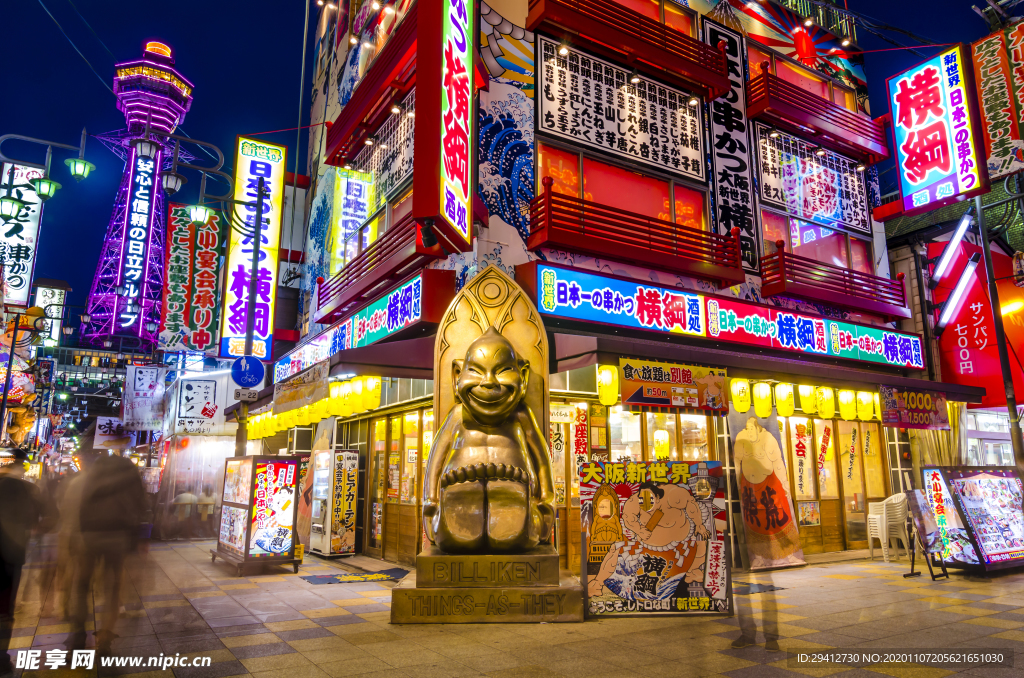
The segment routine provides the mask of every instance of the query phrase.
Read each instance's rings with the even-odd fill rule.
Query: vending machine
[[[337,556],[355,553],[355,521],[358,469],[358,452],[354,451],[313,451],[312,519],[310,539],[310,551],[322,556]]]

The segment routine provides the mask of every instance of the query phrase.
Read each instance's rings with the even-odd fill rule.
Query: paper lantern
[[[838,392],[840,416],[845,420],[849,421],[857,419],[857,414],[856,395],[854,391],[845,389]]]
[[[835,414],[835,403],[834,392],[832,388],[822,386],[816,388],[816,405],[819,416],[823,419],[832,419]]]
[[[753,387],[753,401],[755,413],[759,418],[766,418],[770,416],[772,411],[772,392],[771,385],[766,382],[756,382]]]
[[[779,383],[774,386],[777,415],[785,417],[793,416],[795,409],[795,398],[792,384],[784,383]]]
[[[363,403],[364,409],[371,410],[379,407],[381,400],[382,378],[374,376],[368,376],[364,378],[363,395]]]
[[[363,398],[364,382],[362,377],[356,377],[351,380],[351,400],[353,413],[361,413],[366,409],[363,405]]]
[[[607,406],[613,406],[618,402],[619,396],[619,378],[617,366],[603,365],[598,368],[598,395],[600,404]]]
[[[339,416],[341,412],[342,399],[340,393],[341,382],[331,382],[329,386],[328,411],[330,416]]]
[[[255,439],[262,438],[260,431],[260,415],[251,415],[246,427],[246,435],[247,439]]]
[[[346,381],[341,383],[339,387],[341,404],[340,411],[340,416],[345,417],[350,417],[353,413],[352,386],[352,381]]]
[[[816,391],[815,387],[810,385],[800,385],[798,389],[800,397],[800,406],[803,413],[808,414],[814,414],[817,412]]]
[[[868,421],[873,418],[874,410],[874,395],[870,392],[857,392],[857,414],[858,418],[864,421]]]
[[[875,415],[876,418],[881,421],[882,417],[882,414],[880,402],[880,393],[874,393],[873,396]]]
[[[295,426],[309,426],[311,423],[311,417],[309,407],[308,405],[304,405],[296,410],[295,421]]]
[[[751,403],[751,399],[750,386],[748,381],[744,379],[734,379],[731,380],[730,390],[733,406],[736,412],[741,413],[745,413],[750,409]]]
[[[664,430],[656,430],[654,433],[654,446],[655,458],[660,461],[668,460],[670,455],[669,438],[668,432]]]

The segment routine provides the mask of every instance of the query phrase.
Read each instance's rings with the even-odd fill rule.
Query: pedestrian
[[[13,462],[0,470],[0,561],[0,646],[0,676],[13,672],[13,666],[8,651],[13,630],[18,591],[30,536],[39,523],[43,510],[42,500],[38,488],[23,478],[28,455],[24,449],[15,449]]]
[[[128,459],[118,456],[109,456],[101,454],[86,470],[82,492],[79,521],[81,533],[82,554],[76,575],[72,619],[72,632],[68,640],[69,649],[83,649],[86,643],[87,597],[95,571],[102,561],[103,575],[103,610],[97,614],[96,649],[101,656],[109,656],[120,609],[120,592],[125,559],[137,546],[142,515],[146,508],[145,488],[137,467]]]
[[[214,522],[213,517],[216,504],[216,498],[211,484],[208,483],[203,486],[202,494],[198,497],[197,508],[197,527],[195,533],[204,538],[212,537],[216,536],[214,529]]]
[[[186,485],[181,493],[174,498],[172,504],[174,507],[179,528],[178,533],[179,537],[191,539],[193,535],[193,516],[196,510],[196,506],[198,499],[189,486]]]
[[[58,502],[60,517],[57,544],[57,562],[55,582],[55,601],[62,617],[66,620],[72,617],[71,603],[78,566],[83,550],[80,526],[80,515],[82,496],[85,484],[85,471],[81,470],[63,482],[63,491]],[[84,454],[79,457],[83,464],[91,460],[92,455]]]

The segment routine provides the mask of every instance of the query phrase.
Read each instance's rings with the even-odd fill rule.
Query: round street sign
[[[253,357],[239,357],[233,362],[231,370],[231,376],[234,383],[240,387],[245,388],[253,388],[262,385],[265,375],[265,367],[261,361]]]

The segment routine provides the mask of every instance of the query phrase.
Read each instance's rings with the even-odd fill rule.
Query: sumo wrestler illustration
[[[498,330],[491,326],[469,345],[464,358],[452,360],[451,375],[455,402],[432,445],[423,479],[423,520],[427,537],[444,553],[520,553],[550,541],[553,524],[553,487],[547,443],[536,418],[524,401],[530,374],[530,365]]]

